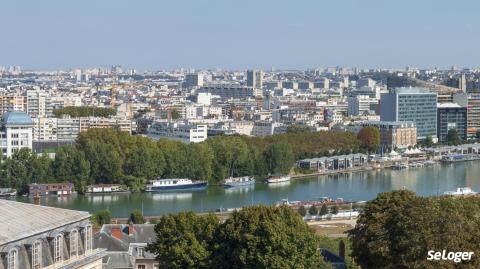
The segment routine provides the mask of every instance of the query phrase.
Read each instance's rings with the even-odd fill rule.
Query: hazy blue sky
[[[306,68],[324,66],[392,67],[415,66],[419,67],[480,66],[480,0],[318,0],[305,1],[259,0],[185,0],[157,1],[87,0],[0,0],[0,65],[20,65],[26,68],[45,69],[56,69],[76,67],[108,66],[115,64],[142,69],[167,69],[179,67],[241,69],[249,68]]]

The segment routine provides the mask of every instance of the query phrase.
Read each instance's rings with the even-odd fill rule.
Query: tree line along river
[[[204,190],[184,192],[132,193],[72,195],[63,197],[49,196],[40,198],[43,205],[86,211],[94,213],[102,209],[107,209],[111,211],[113,217],[126,217],[135,209],[143,210],[145,216],[154,216],[188,210],[199,212],[213,211],[219,208],[237,208],[248,205],[257,204],[263,204],[270,205],[282,199],[299,200],[314,200],[321,197],[342,198],[347,201],[363,201],[370,200],[376,197],[377,193],[394,190],[405,189],[414,191],[419,195],[425,196],[440,195],[449,190],[453,190],[458,187],[471,187],[476,191],[480,191],[480,161],[469,162],[449,164],[418,168],[411,168],[399,171],[387,169],[295,179],[290,182],[275,184],[258,183],[254,186],[245,188],[226,188],[218,186],[211,186]],[[32,198],[23,197],[16,197],[18,201],[34,202]]]

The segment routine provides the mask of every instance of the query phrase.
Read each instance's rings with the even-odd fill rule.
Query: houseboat
[[[182,190],[191,190],[202,189],[207,187],[207,182],[203,181],[193,181],[190,179],[159,179],[148,182],[150,183],[145,186],[145,192],[169,191]]]
[[[74,193],[74,183],[70,183],[66,182],[68,183],[56,183],[40,184],[34,183],[29,185],[29,196],[33,197],[36,196],[42,196],[53,195],[62,196],[69,195],[73,193]]]
[[[2,198],[13,197],[17,195],[17,191],[15,189],[9,188],[0,188],[0,198]]]
[[[465,196],[476,195],[479,193],[474,191],[469,187],[465,187],[463,188],[458,188],[454,191],[448,191],[444,192],[444,195],[461,196]]]
[[[128,192],[128,187],[118,184],[98,184],[94,185],[90,185],[86,187],[85,193],[111,193]]]
[[[255,179],[252,177],[248,176],[245,176],[241,177],[232,177],[225,179],[225,184],[224,182],[225,187],[233,187],[250,186],[255,184]]]
[[[291,180],[291,177],[287,175],[272,175],[267,178],[267,183],[275,183],[286,182]]]

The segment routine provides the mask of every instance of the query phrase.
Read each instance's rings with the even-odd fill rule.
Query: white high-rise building
[[[13,112],[8,112],[3,115],[0,121],[0,154],[4,156],[9,157],[14,153],[19,150],[23,148],[27,148],[32,149],[33,129],[33,124],[32,120],[28,114],[24,112],[15,112],[11,111]]]

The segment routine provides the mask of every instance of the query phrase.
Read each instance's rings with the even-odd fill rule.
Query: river
[[[199,212],[212,211],[219,208],[235,208],[253,204],[273,204],[277,201],[286,198],[293,200],[313,200],[321,197],[340,198],[350,201],[371,200],[380,192],[403,189],[415,191],[418,195],[427,196],[442,194],[445,190],[453,190],[458,187],[471,187],[476,191],[480,191],[480,161],[441,165],[421,168],[410,168],[406,170],[397,171],[388,169],[333,175],[294,179],[286,184],[274,184],[258,183],[254,186],[247,188],[236,188],[210,187],[204,190],[191,192],[100,194],[74,195],[66,197],[42,197],[40,202],[44,205],[93,212],[103,209],[109,209],[114,217],[126,217],[135,209],[143,210],[145,216],[152,216],[188,210]],[[32,198],[22,197],[17,197],[17,201],[24,201],[33,202]]]

